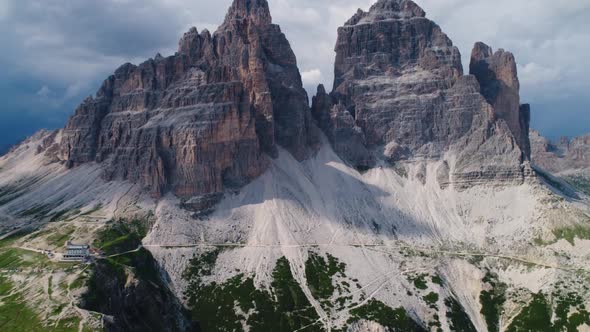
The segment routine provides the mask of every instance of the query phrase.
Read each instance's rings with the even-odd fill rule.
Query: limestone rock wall
[[[533,173],[528,164],[530,149],[527,136],[530,117],[530,107],[520,104],[518,93],[519,86],[514,58],[511,54],[503,51],[492,54],[491,49],[481,43],[476,44],[473,54],[472,75],[463,75],[460,52],[437,24],[426,18],[426,13],[410,0],[380,0],[367,12],[359,11],[339,29],[336,46],[335,77],[333,90],[328,96],[321,87],[312,105],[312,113],[342,158],[358,168],[372,168],[382,161],[393,163],[406,161],[441,160],[448,167],[449,178],[443,186],[453,183],[461,187],[492,181],[499,182],[521,182]]]
[[[200,32],[194,27],[181,38],[177,54],[166,58],[159,55],[137,66],[126,63],[104,82],[94,98],[89,98],[80,105],[66,126],[58,155],[71,167],[94,161],[103,163],[106,179],[122,179],[144,184],[157,198],[168,189],[183,197],[219,192],[228,186],[241,186],[262,173],[268,164],[267,156],[276,157],[278,145],[284,147],[300,160],[305,159],[317,146],[318,140],[294,54],[285,36],[277,25],[272,24],[267,2],[263,0],[235,0],[223,23],[213,35],[206,30]]]
[[[554,142],[544,137],[537,131],[531,129],[530,134],[530,138],[532,150],[532,160],[534,165],[546,171],[557,174],[559,173],[590,169],[590,134],[585,135],[571,139],[563,136],[559,141]]]

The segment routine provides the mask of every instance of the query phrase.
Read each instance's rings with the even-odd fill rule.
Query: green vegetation
[[[578,224],[574,226],[561,228],[553,230],[553,233],[557,239],[563,239],[567,240],[570,244],[575,245],[575,238],[587,240],[590,240],[590,226],[587,226]]]
[[[196,289],[192,282],[186,294],[193,319],[198,321],[202,331],[242,331],[241,322],[246,318],[235,313],[235,302],[238,301],[241,308],[247,308],[251,303],[244,300],[249,297],[252,302],[258,301],[261,307],[260,303],[267,299],[265,296],[261,296],[255,288],[252,279],[242,282],[242,276],[238,276],[228,281],[222,285],[213,284],[206,286],[198,285]],[[267,307],[268,303],[264,302]]]
[[[101,249],[107,256],[121,254],[138,248],[141,243],[141,239],[145,236],[147,231],[141,221],[135,220],[130,222],[124,221],[111,222],[105,228],[98,232],[93,245],[97,248]],[[144,249],[142,250],[106,259],[102,263],[107,264],[118,279],[125,279],[126,275],[125,268],[137,269],[136,273],[142,275],[142,271],[152,269],[143,267],[143,261],[149,261],[151,254]],[[148,275],[153,275],[153,273],[148,273]]]
[[[9,247],[16,241],[30,234],[32,230],[31,228],[23,228],[4,239],[0,241],[0,272],[6,271],[11,272],[17,270],[22,270],[31,268],[35,268],[58,267],[63,265],[50,262],[44,255],[38,253],[25,250],[19,248]]]
[[[53,293],[52,285],[53,275],[50,275],[48,279],[48,295],[51,300],[51,297]]]
[[[586,309],[583,298],[579,295],[571,292],[566,295],[561,295],[558,291],[554,293],[553,305],[555,309],[552,313],[552,304],[543,293],[533,294],[532,299],[526,307],[516,316],[507,330],[509,332],[532,331],[563,332],[576,332],[580,326],[585,324],[590,326],[590,313]],[[553,324],[550,320],[554,317]]]
[[[540,246],[544,246],[553,244],[562,239],[567,240],[573,247],[576,239],[590,240],[590,220],[588,220],[588,224],[578,224],[570,226],[562,227],[552,230],[555,239],[548,241],[543,240],[540,236],[533,239],[533,244]]]
[[[531,301],[521,311],[513,320],[507,330],[508,332],[535,331],[560,332],[576,332],[580,326],[585,324],[590,326],[590,313],[586,309],[583,298],[579,295],[571,292],[566,295],[562,295],[556,292],[553,300],[554,311],[552,311],[552,304],[543,293],[533,294]],[[554,317],[553,324],[551,318]]]
[[[277,312],[281,313],[281,327],[292,327],[291,331],[310,324],[316,321],[319,317],[307,299],[296,280],[294,279],[287,259],[284,257],[278,260],[273,275],[273,282],[271,283],[278,305]]]
[[[60,303],[58,294],[64,291],[64,283],[60,283],[59,287],[53,287],[54,273],[59,271],[69,273],[77,269],[76,265],[69,263],[53,263],[43,254],[17,248],[9,247],[16,241],[31,234],[34,228],[24,228],[0,241],[0,331],[45,331],[68,332],[79,331],[80,319],[73,311],[64,312],[69,303]],[[15,275],[29,279],[34,283],[39,283],[33,298],[29,300],[31,289],[16,287],[7,276]],[[43,303],[49,306],[51,315],[42,319],[35,310],[36,303]],[[46,284],[47,290],[47,295],[41,290]],[[89,326],[83,326],[83,331],[90,331]],[[48,277],[45,283],[41,283],[46,274]],[[59,320],[54,319],[58,316],[61,316]]]
[[[329,254],[327,255],[328,259],[328,262],[321,256],[313,252],[309,252],[309,257],[305,265],[305,273],[308,285],[313,296],[317,299],[327,299],[331,297],[335,290],[332,278],[338,274],[342,277],[344,277],[344,273],[346,266],[344,263],[339,263],[337,259]]]
[[[101,262],[101,268],[110,271],[114,279],[124,283],[127,277],[126,269],[132,271],[135,277],[143,281],[149,281],[159,285],[161,284],[158,268],[150,252],[141,247],[138,251],[130,252],[140,247],[142,238],[147,234],[147,229],[143,221],[138,220],[128,221],[119,221],[110,223],[107,227],[98,232],[96,240],[94,242],[94,246],[104,251],[106,255],[118,255],[114,257],[108,258]],[[93,305],[99,307],[98,303],[102,303],[102,299],[94,299],[95,296],[101,296],[100,292],[96,291],[93,287],[99,284],[101,280],[96,280],[96,274],[92,274],[89,282],[90,288],[86,295],[86,299]]]
[[[198,292],[202,285],[202,277],[211,275],[220,251],[219,248],[201,255],[195,255],[189,262],[189,264],[183,274],[183,278],[189,281],[189,289]]]
[[[47,240],[48,244],[59,247],[61,247],[65,246],[66,241],[68,241],[73,233],[75,232],[75,228],[71,226],[68,226],[61,229],[47,237]]]
[[[6,236],[4,239],[0,240],[0,248],[5,247],[11,245],[17,240],[26,236],[30,234],[34,231],[34,229],[29,227],[24,227],[19,229],[10,235]]]
[[[436,309],[436,303],[437,303],[439,299],[439,295],[437,293],[433,292],[431,292],[423,297],[423,299],[431,308]]]
[[[551,309],[549,304],[543,295],[540,293],[534,295],[531,303],[520,312],[514,319],[507,330],[508,332],[531,331],[552,331],[551,314]]]
[[[117,255],[112,257],[97,260],[89,277],[76,280],[69,287],[74,288],[86,283],[87,288],[82,301],[85,309],[110,315],[114,317],[118,327],[123,330],[146,330],[161,331],[167,328],[175,329],[178,316],[184,314],[178,312],[175,306],[176,301],[173,294],[162,281],[158,264],[149,251],[139,246],[142,238],[146,232],[146,226],[144,222],[137,220],[129,222],[125,221],[112,222],[97,234],[96,245],[109,255]]]
[[[87,284],[89,289],[82,295],[85,304],[83,308],[99,312],[104,309],[103,308],[108,306],[107,304],[111,299],[106,288],[105,288],[107,280],[102,280],[104,276],[108,276],[108,282],[115,285],[124,285],[127,278],[126,272],[122,266],[112,261],[97,262],[94,267],[94,270],[89,279]],[[96,272],[100,270],[100,274]]]
[[[15,289],[9,281],[4,277],[0,275],[0,294],[2,294],[0,305],[0,331],[16,331],[39,332],[47,331],[58,332],[74,332],[78,331],[80,320],[76,317],[67,317],[60,320],[58,324],[48,322],[44,323],[32,309],[28,307],[22,295],[19,291]]]
[[[69,284],[68,288],[72,290],[77,289],[79,289],[85,286],[88,278],[86,276],[82,275],[81,275]]]
[[[445,298],[445,304],[447,308],[446,316],[451,330],[457,332],[477,332],[477,330],[473,324],[471,320],[460,303],[453,297]]]
[[[79,331],[80,318],[76,317],[68,317],[60,320],[59,319],[59,323],[50,325],[48,329],[52,332],[75,332]],[[93,331],[87,327],[82,329],[84,330],[82,331]],[[47,328],[44,330],[47,331]]]
[[[0,250],[0,270],[21,270],[29,268],[39,268],[54,267],[65,266],[68,264],[60,264],[49,261],[44,255],[16,248],[8,248],[10,249]]]
[[[433,276],[431,280],[433,281],[431,282],[440,286],[443,286],[443,282],[442,278],[438,275],[434,275],[436,276]]]
[[[431,331],[442,332],[443,332],[442,327],[442,323],[440,322],[440,318],[436,313],[433,317],[434,319],[434,321],[429,322],[428,327],[429,327]],[[436,329],[433,328],[437,327],[436,328]]]
[[[131,221],[118,221],[109,223],[107,227],[99,232],[96,239],[93,244],[97,248],[101,249],[107,255],[117,254],[133,250],[137,248],[141,244],[141,240],[147,235],[148,228],[145,222],[140,220],[133,220]]]
[[[488,290],[483,290],[480,294],[480,302],[482,306],[481,313],[484,317],[487,325],[490,332],[498,332],[500,328],[499,324],[501,315],[503,311],[503,306],[506,300],[505,294],[506,290],[506,285],[498,281],[498,275],[488,272],[482,281],[487,284],[492,289]]]
[[[364,305],[350,311],[351,316],[347,323],[351,324],[360,320],[367,320],[376,322],[387,328],[388,328],[394,331],[427,331],[409,316],[404,308],[400,308],[394,309],[377,300],[371,299]]]
[[[587,311],[582,297],[574,293],[570,293],[565,296],[560,297],[556,300],[554,328],[555,331],[577,331],[579,326],[585,324],[590,326],[590,312]],[[576,311],[568,317],[569,312],[572,308]]]
[[[304,331],[323,331],[322,326],[317,324],[319,316],[308,300],[293,276],[288,261],[284,257],[278,260],[272,275],[273,279],[271,283],[272,293],[256,288],[252,278],[246,278],[241,274],[221,284],[213,283],[204,286],[202,277],[210,274],[218,254],[217,250],[209,253],[193,258],[183,277],[189,281],[189,286],[185,294],[193,319],[198,322],[202,331],[242,331],[242,321],[250,327],[250,331],[293,331],[306,327]]]
[[[0,301],[0,330],[5,331],[43,331],[45,330],[34,312],[26,306],[24,300],[20,294],[16,292],[13,292],[12,286],[7,279],[0,277],[0,294],[7,295],[2,297],[2,301]]]
[[[427,274],[421,274],[419,275],[413,277],[409,275],[408,280],[412,282],[417,289],[421,290],[425,290],[429,288],[428,287],[426,277],[429,275]]]

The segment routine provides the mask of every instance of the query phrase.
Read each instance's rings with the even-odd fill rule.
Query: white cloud
[[[41,86],[43,87],[35,94],[43,99],[47,99],[50,95],[52,92],[50,88],[46,85]]]
[[[88,89],[88,85],[89,84],[78,81],[80,82],[76,82],[73,84],[68,86],[64,95],[63,99],[66,101],[79,95],[87,89]]]
[[[321,70],[317,69],[312,69],[310,70],[304,71],[301,73],[303,84],[306,86],[317,86],[320,82],[321,84],[322,74]]]
[[[484,41],[495,49],[503,48],[514,53],[517,61],[522,69],[521,77],[526,92],[524,98],[534,98],[545,92],[526,88],[526,84],[538,84],[542,81],[561,79],[561,83],[567,85],[571,89],[579,89],[578,93],[583,92],[573,83],[581,81],[589,83],[590,58],[586,56],[590,50],[587,40],[590,40],[590,1],[586,0],[557,1],[551,0],[538,0],[524,1],[502,0],[492,1],[482,0],[415,0],[427,10],[428,17],[438,23],[460,49],[463,55],[464,67],[468,66],[469,57],[472,45],[477,41]]]
[[[546,67],[533,62],[518,66],[519,76],[522,85],[533,85],[531,86],[546,84],[554,84],[558,83],[561,79],[561,69],[554,67]]]

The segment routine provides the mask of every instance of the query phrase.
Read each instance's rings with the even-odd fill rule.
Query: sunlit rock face
[[[445,186],[452,183],[462,187],[484,182],[521,182],[532,173],[528,165],[530,150],[528,142],[529,108],[519,104],[518,91],[519,87],[513,55],[502,51],[492,55],[490,50],[477,51],[485,44],[476,44],[473,69],[485,65],[498,77],[488,77],[475,70],[473,75],[463,75],[460,52],[437,24],[426,18],[426,13],[410,0],[380,0],[367,13],[360,10],[338,30],[338,39],[336,45],[335,78],[333,91],[328,95],[321,86],[312,106],[312,113],[340,156],[357,168],[372,168],[382,161],[393,163],[402,161],[439,160],[445,163],[439,177]],[[496,84],[502,87],[494,94],[487,92]],[[449,173],[447,180],[442,175]]]
[[[159,55],[137,66],[126,63],[104,82],[94,98],[89,98],[80,105],[66,126],[58,156],[71,167],[94,161],[103,163],[105,179],[123,179],[143,184],[157,197],[168,190],[184,197],[219,192],[228,186],[241,186],[265,171],[268,164],[267,156],[276,157],[278,146],[282,146],[300,160],[307,158],[317,145],[317,135],[312,124],[306,92],[303,88],[294,53],[279,26],[272,24],[267,2],[259,0],[235,0],[224,22],[214,34],[192,28],[180,39],[178,53],[166,58]]]

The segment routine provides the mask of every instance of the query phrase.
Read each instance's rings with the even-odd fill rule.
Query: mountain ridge
[[[516,63],[512,54],[502,51],[492,55],[490,46],[477,42],[472,53],[470,75],[464,75],[459,50],[437,24],[427,19],[423,10],[411,1],[379,1],[367,12],[359,11],[339,29],[336,47],[334,90],[327,96],[324,86],[320,86],[312,104],[312,113],[341,157],[361,169],[370,168],[383,162],[392,164],[430,159],[443,161],[439,170],[442,187],[453,183],[459,187],[467,187],[476,183],[522,182],[534,175],[530,167],[530,150],[528,139],[530,106],[520,104]]]
[[[144,184],[156,198],[169,190],[186,197],[222,192],[225,186],[239,185],[261,174],[265,168],[265,155],[276,156],[276,145],[282,145],[300,159],[305,158],[313,149],[316,134],[307,105],[307,94],[303,88],[294,53],[277,25],[273,26],[267,2],[236,1],[229,10],[225,21],[212,36],[206,29],[200,33],[193,27],[181,38],[177,54],[166,58],[160,56],[136,66],[126,63],[104,82],[94,98],[86,99],[65,127],[58,157],[70,167],[93,161],[105,164],[105,179],[128,180]],[[194,172],[202,173],[200,180],[192,176]]]

